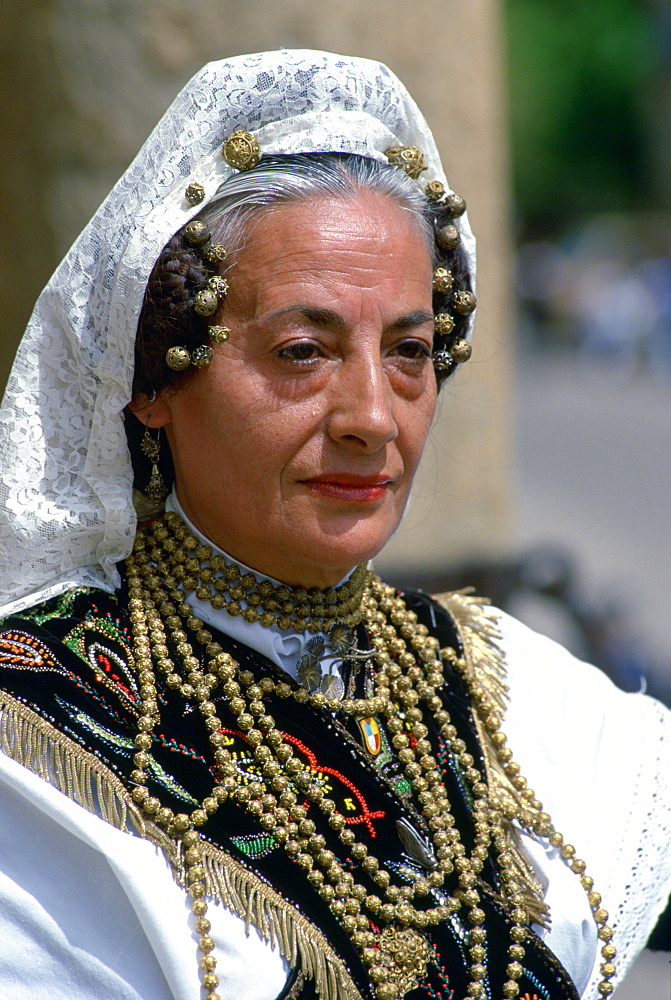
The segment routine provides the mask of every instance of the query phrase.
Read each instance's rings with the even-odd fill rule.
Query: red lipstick
[[[346,501],[362,503],[372,503],[381,499],[387,491],[392,481],[387,478],[360,476],[352,474],[335,474],[326,474],[303,481],[305,486],[313,493],[322,496]]]

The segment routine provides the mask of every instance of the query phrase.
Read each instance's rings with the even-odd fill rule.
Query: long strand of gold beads
[[[187,603],[167,559],[157,560],[156,534],[165,541],[161,523],[139,534],[133,556],[128,559],[129,606],[142,704],[136,747],[133,796],[145,813],[181,840],[196,917],[206,1000],[218,1000],[215,956],[206,915],[205,888],[198,829],[230,795],[243,805],[299,865],[349,935],[368,969],[378,1000],[390,1000],[398,994],[398,976],[380,961],[380,936],[370,930],[369,916],[408,934],[438,924],[464,906],[471,926],[468,941],[471,959],[469,997],[484,997],[486,931],[476,879],[490,850],[494,848],[505,896],[511,905],[512,929],[504,997],[518,996],[528,917],[515,877],[505,835],[505,823],[515,820],[557,846],[586,889],[604,946],[600,992],[605,998],[612,990],[614,948],[605,912],[582,863],[556,830],[520,774],[505,743],[496,706],[452,649],[440,651],[461,672],[506,773],[527,804],[523,810],[503,810],[489,799],[489,791],[438,696],[443,683],[443,665],[437,643],[395,592],[369,574],[360,605],[378,662],[374,699],[335,700],[265,677],[259,682],[225,653]],[[383,714],[394,747],[428,823],[437,861],[437,867],[412,885],[393,886],[390,874],[355,836],[317,782],[306,773],[267,712],[263,698],[272,693],[331,712]],[[152,733],[158,720],[154,662],[169,686],[200,705],[221,779],[192,814],[172,814],[146,788]],[[475,835],[473,852],[467,857],[452,816],[442,775],[434,757],[419,702],[424,703],[456,757],[472,792]],[[251,748],[263,779],[246,786],[235,784],[236,766],[224,745],[211,693],[218,684]],[[371,894],[346,871],[305,814],[305,801],[316,804],[343,845],[383,893]],[[443,886],[446,875],[457,872],[458,890],[441,905],[418,910],[411,902]],[[210,659],[204,671],[187,637],[191,631]],[[170,657],[165,626],[182,663],[183,677]],[[198,555],[211,561],[210,551]]]

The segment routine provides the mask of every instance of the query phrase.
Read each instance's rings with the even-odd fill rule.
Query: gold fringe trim
[[[208,842],[202,842],[202,849],[208,895],[220,901],[244,920],[248,930],[251,924],[273,947],[277,946],[283,956],[293,968],[299,966],[306,976],[314,980],[318,994],[326,1000],[361,1000],[361,996],[342,961],[321,931],[263,880],[249,871],[220,849]]]
[[[509,694],[506,679],[505,655],[500,645],[501,636],[496,615],[487,605],[487,600],[473,596],[469,590],[437,594],[434,599],[450,614],[456,625],[464,652],[465,668],[462,672],[468,684],[480,684],[493,700],[503,716],[507,707]],[[545,890],[524,851],[517,828],[504,820],[504,828],[514,866],[514,873],[519,883],[525,908],[533,921],[545,927],[550,926],[550,911],[544,900]],[[489,734],[473,702],[472,709],[485,762],[485,767],[492,800],[503,810],[527,810],[527,804],[510,780],[499,761]]]
[[[185,888],[185,868],[180,847],[156,824],[145,818],[120,780],[95,755],[84,750],[36,713],[5,692],[0,692],[0,749],[8,756],[55,787],[71,800],[123,832],[136,834],[156,844],[167,856],[178,884]],[[208,895],[245,920],[247,932],[252,924],[261,937],[280,952],[293,968],[298,965],[303,973],[314,980],[317,993],[325,1000],[363,1000],[345,965],[320,930],[262,879],[246,869],[223,851],[203,839],[201,843]]]
[[[69,798],[119,830],[146,836],[146,825],[140,810],[132,800],[120,780],[94,755],[84,750],[35,712],[7,693],[0,691],[0,748],[9,757],[55,787]]]

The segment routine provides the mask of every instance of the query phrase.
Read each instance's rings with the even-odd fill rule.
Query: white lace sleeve
[[[602,672],[574,658],[558,644],[534,632],[503,613],[500,622],[508,667],[510,704],[504,728],[517,761],[558,828],[586,862],[611,918],[617,949],[618,981],[644,945],[671,891],[671,712],[658,702],[642,694],[627,694],[617,689]],[[601,957],[597,955],[586,997],[596,999]]]

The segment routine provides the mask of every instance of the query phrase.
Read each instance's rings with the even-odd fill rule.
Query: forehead
[[[250,220],[242,247],[235,256],[235,262],[231,277],[231,297],[252,283],[258,289],[300,283],[325,286],[337,281],[361,288],[381,288],[430,293],[431,256],[425,231],[413,213],[386,195],[363,191],[356,195],[343,197],[323,196],[283,203],[258,213]]]

